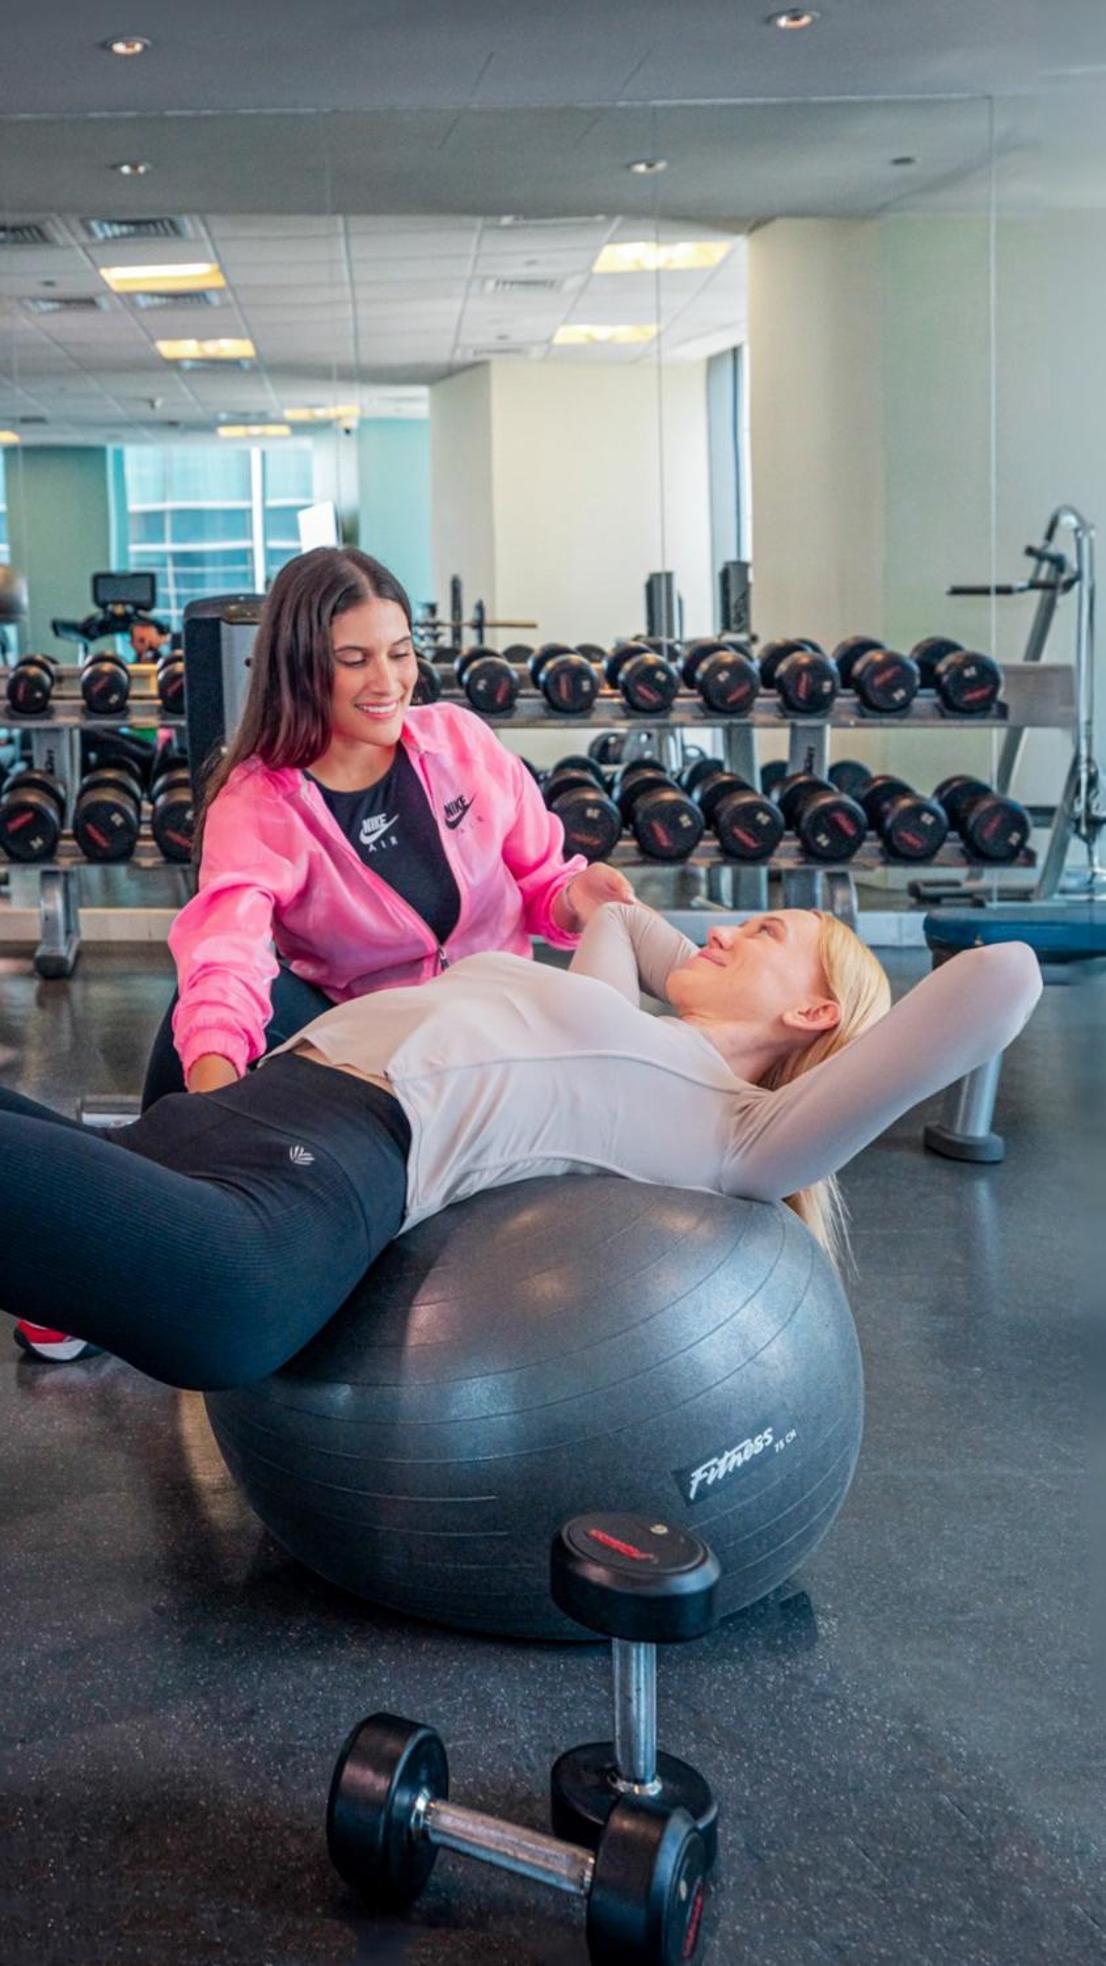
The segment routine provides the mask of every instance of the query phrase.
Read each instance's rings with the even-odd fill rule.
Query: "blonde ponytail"
[[[788,1054],[759,1082],[769,1089],[780,1088],[839,1051],[884,1015],[892,1003],[889,983],[881,964],[855,933],[835,915],[822,914],[819,941],[819,955],[831,995],[840,1006],[841,1016],[836,1028],[817,1037],[810,1045]],[[785,1198],[787,1205],[799,1216],[840,1269],[847,1254],[847,1213],[836,1177],[829,1177]]]

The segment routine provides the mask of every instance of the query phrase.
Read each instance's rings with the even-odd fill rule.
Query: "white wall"
[[[457,573],[463,580],[466,614],[480,598],[495,612],[496,552],[492,468],[491,377],[486,364],[451,376],[430,389],[430,474],[432,565],[435,596],[444,615],[448,611],[450,578]]]
[[[754,624],[760,636],[809,635],[831,645],[849,632],[881,633],[884,502],[878,231],[865,222],[788,220],[758,229],[749,240],[749,372]]]

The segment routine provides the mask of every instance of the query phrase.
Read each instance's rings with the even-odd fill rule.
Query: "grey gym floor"
[[[1106,1959],[1101,1733],[1088,1578],[1095,1580],[1084,1470],[1096,1366],[1089,1222],[1100,1207],[1106,977],[1053,988],[1006,1064],[999,1111],[1009,1156],[999,1169],[962,1168],[921,1154],[915,1113],[848,1172],[858,1271],[852,1291],[869,1376],[867,1430],[857,1479],[842,1516],[787,1602],[754,1610],[661,1662],[661,1741],[703,1768],[721,1797],[722,1847],[705,1958],[783,1966],[830,1961],[999,1966]],[[111,1359],[59,1369],[19,1359],[0,1318],[0,1629],[4,1664],[0,1953],[7,1966],[205,1966],[314,1966],[314,1962],[543,1966],[585,1960],[580,1908],[564,1897],[443,1855],[424,1898],[403,1921],[365,1917],[327,1868],[322,1811],[334,1755],[349,1725],[378,1706],[436,1723],[449,1747],[456,1798],[542,1826],[548,1765],[562,1748],[609,1732],[604,1649],[495,1644],[399,1622],[329,1590],[285,1558],[235,1494],[214,1450],[199,1397],[172,1394]],[[0,964],[0,1078],[69,1111],[81,1091],[131,1090],[170,983],[163,955],[86,955],[69,983],[39,984],[22,961]],[[914,956],[895,959],[897,985],[920,972]]]

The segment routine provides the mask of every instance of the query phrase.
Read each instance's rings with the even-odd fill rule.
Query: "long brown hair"
[[[320,757],[330,740],[333,673],[331,626],[336,617],[371,598],[397,603],[411,627],[411,606],[404,587],[382,563],[353,547],[319,547],[292,558],[277,574],[265,600],[250,657],[250,681],[241,720],[231,743],[207,776],[195,830],[193,856],[199,865],[206,814],[235,767],[254,755],[270,768],[302,768]]]
[[[838,1024],[805,1047],[787,1054],[759,1083],[774,1090],[823,1062],[877,1022],[890,1007],[891,991],[883,966],[852,929],[833,914],[823,913],[820,921],[819,954],[830,992],[842,1011]],[[848,1256],[847,1214],[836,1176],[831,1176],[785,1198],[787,1204],[804,1222],[840,1269]]]

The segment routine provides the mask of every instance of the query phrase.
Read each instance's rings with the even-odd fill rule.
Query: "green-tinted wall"
[[[53,616],[80,619],[91,611],[90,575],[112,567],[108,452],[105,448],[24,446],[5,454],[5,477],[12,565],[27,576],[30,612],[21,640],[24,649],[49,652],[70,663],[78,659],[76,646],[53,637],[49,624]]]
[[[430,426],[428,419],[366,419],[359,429],[360,504],[360,542],[362,549],[382,561],[404,583],[413,605],[437,597],[444,608],[449,596],[434,596],[431,565]],[[459,487],[458,496],[464,498],[464,487]]]

